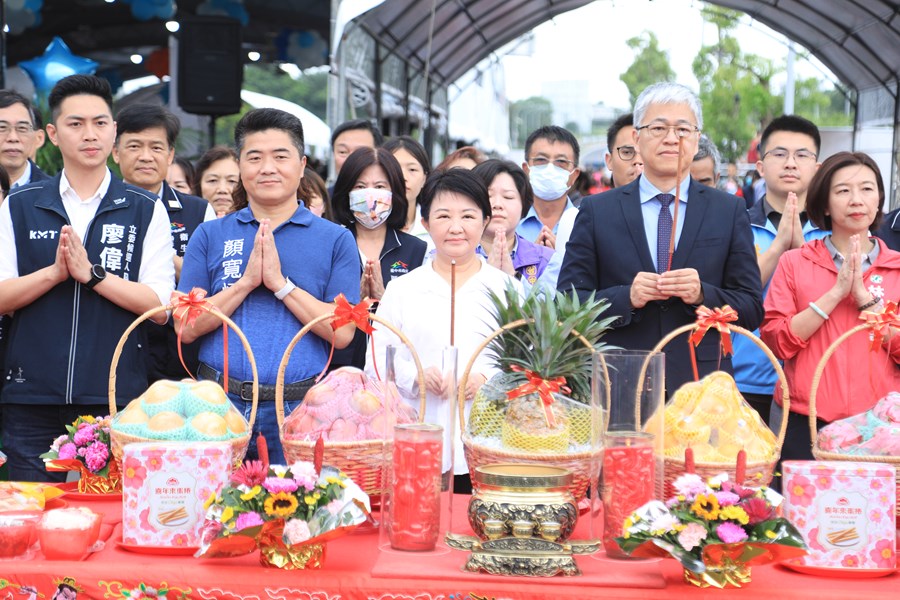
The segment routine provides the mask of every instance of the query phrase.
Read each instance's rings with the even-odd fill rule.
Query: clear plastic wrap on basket
[[[817,442],[818,448],[825,451],[851,455],[888,456],[900,457],[900,392],[891,392],[886,396],[878,401],[874,407],[866,412],[832,422],[819,431]]]
[[[703,462],[733,462],[740,451],[745,450],[749,462],[777,460],[778,448],[776,435],[771,431],[758,414],[742,397],[732,376],[725,372],[717,371],[696,382],[689,382],[680,387],[667,403],[664,410],[665,454],[669,457],[682,457],[687,447],[692,448],[696,460]],[[650,419],[658,419],[657,414]]]
[[[343,367],[333,371],[307,392],[303,402],[285,419],[282,432],[283,438],[287,440],[316,441],[321,437],[326,441],[357,441],[382,439],[386,432],[392,432],[395,424],[413,423],[417,421],[416,410],[401,401],[398,392],[392,383],[384,383],[371,379],[362,371],[353,367]],[[389,393],[385,393],[387,385],[393,388]]]

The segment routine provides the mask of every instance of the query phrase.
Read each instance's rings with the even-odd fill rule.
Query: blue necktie
[[[674,200],[674,196],[670,194],[660,194],[655,197],[659,200],[661,207],[658,219],[657,244],[657,273],[663,273],[668,269],[669,259],[669,249],[672,232],[673,220],[669,208],[670,203]]]

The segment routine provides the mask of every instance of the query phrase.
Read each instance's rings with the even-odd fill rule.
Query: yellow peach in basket
[[[233,409],[227,412],[224,417],[225,422],[229,430],[234,433],[241,435],[246,433],[248,428],[247,423],[243,416],[235,410]]]
[[[700,443],[698,444],[691,445],[693,452],[695,461],[701,461],[706,462],[711,460],[711,457],[717,457],[719,453],[710,443]]]
[[[117,423],[121,425],[132,424],[146,424],[149,420],[149,416],[140,408],[139,404],[135,405],[133,401],[126,409],[119,414],[117,421]]]
[[[197,431],[206,436],[219,438],[228,434],[228,427],[224,418],[212,412],[201,412],[194,416],[190,422],[192,427]]]
[[[161,380],[154,382],[142,396],[143,400],[146,404],[160,404],[168,401],[179,394],[181,390],[179,382]]]
[[[227,405],[229,400],[222,387],[218,384],[212,381],[206,380],[195,382],[190,385],[190,391],[193,395],[214,406]]]
[[[184,418],[177,413],[170,411],[163,411],[150,418],[147,424],[148,429],[155,432],[163,432],[180,428],[184,426]]]
[[[693,444],[708,442],[711,434],[711,427],[707,424],[703,423],[698,420],[691,417],[685,417],[677,422],[673,431],[675,437],[683,442]]]

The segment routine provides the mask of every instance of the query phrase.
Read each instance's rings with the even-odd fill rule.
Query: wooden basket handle
[[[110,367],[109,382],[109,400],[110,416],[116,416],[116,369],[127,338],[140,324],[154,315],[164,311],[173,311],[177,308],[170,304],[163,306],[154,307],[138,317],[123,333],[115,349]],[[249,425],[251,431],[255,421],[257,409],[259,392],[259,382],[256,361],[249,343],[242,331],[230,318],[220,311],[217,307],[213,306],[208,312],[227,324],[238,336],[247,355],[251,368],[253,377],[252,388],[252,404]],[[228,382],[225,382],[226,395]]]
[[[333,317],[335,313],[331,312],[319,316],[308,323],[298,331],[285,350],[278,370],[275,391],[276,414],[279,431],[282,427],[285,418],[284,411],[284,381],[286,369],[295,345],[316,325]],[[426,403],[426,392],[424,371],[417,353],[411,341],[399,330],[389,322],[376,314],[370,313],[368,318],[386,327],[396,335],[409,349],[416,366],[420,400],[419,422],[423,422],[425,417]]]
[[[492,340],[510,330],[529,324],[534,323],[534,319],[520,319],[501,326],[488,335],[475,350],[472,354],[459,381],[458,392],[458,397],[460,428],[460,433],[465,432],[465,419],[466,385],[475,362],[481,353],[485,350]],[[571,334],[579,339],[585,346],[594,351],[594,346],[579,332],[572,330]],[[607,391],[609,392],[608,377],[607,379]]]
[[[777,439],[777,450],[780,455],[787,429],[790,406],[790,397],[787,380],[780,363],[770,349],[755,335],[751,331],[739,326],[727,323],[727,327],[730,332],[742,334],[750,339],[767,357],[773,365],[782,387],[783,417],[779,429]],[[670,342],[683,333],[691,332],[697,329],[697,325],[692,323],[684,325],[670,332],[659,341],[653,349],[653,352],[660,352]],[[643,381],[644,371],[649,365],[649,357],[642,369],[640,380]]]
[[[848,338],[857,332],[870,329],[867,324],[860,324],[842,334],[828,347],[820,360],[814,373],[811,385],[809,401],[809,420],[811,444],[812,448],[816,448],[818,433],[816,413],[816,400],[819,384],[826,365],[831,356],[835,353],[841,343]]]

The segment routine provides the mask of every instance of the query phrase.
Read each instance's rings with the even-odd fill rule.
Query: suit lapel
[[[672,262],[672,270],[684,268],[695,241],[699,235],[710,200],[705,191],[704,187],[691,180],[688,193],[688,200],[684,214],[684,224]]]
[[[637,255],[641,263],[641,270],[647,272],[656,272],[649,250],[648,241],[646,235],[640,199],[638,178],[634,182],[623,187],[619,198],[624,216],[625,222],[631,235]]]

